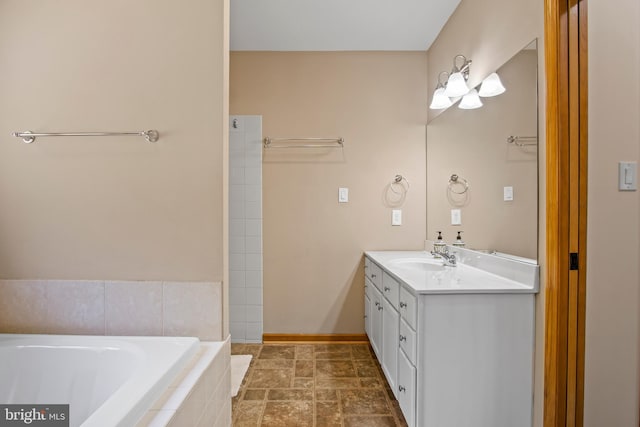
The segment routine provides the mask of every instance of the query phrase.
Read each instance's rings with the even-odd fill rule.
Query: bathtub
[[[163,394],[176,377],[194,357],[201,347],[198,338],[148,337],[70,336],[66,335],[16,335],[0,334],[0,404],[69,404],[70,426],[98,427],[134,426]]]

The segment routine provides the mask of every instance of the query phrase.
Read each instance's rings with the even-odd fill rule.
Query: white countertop
[[[521,282],[492,273],[482,269],[459,262],[454,268],[446,266],[436,271],[430,271],[421,269],[409,264],[403,265],[401,260],[420,259],[440,263],[438,258],[434,258],[430,253],[423,251],[366,251],[365,255],[377,264],[390,275],[403,282],[417,294],[485,293],[538,293],[537,279],[529,283]],[[515,265],[516,270],[519,265]]]

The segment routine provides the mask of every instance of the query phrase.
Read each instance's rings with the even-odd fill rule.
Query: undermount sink
[[[446,268],[443,264],[443,261],[439,259],[419,258],[400,258],[389,261],[390,263],[398,267],[403,268],[414,270],[432,272],[442,271]]]

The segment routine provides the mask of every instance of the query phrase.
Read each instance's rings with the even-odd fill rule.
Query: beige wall
[[[545,88],[544,61],[544,2],[537,0],[486,0],[481,2],[472,0],[463,0],[445,26],[428,52],[428,63],[429,103],[437,82],[437,74],[442,71],[451,71],[453,57],[457,54],[463,54],[473,61],[469,81],[469,86],[476,86],[486,76],[497,69],[516,53],[531,42],[534,38],[538,38],[539,87]],[[542,426],[543,380],[544,360],[543,356],[544,340],[544,251],[546,243],[544,231],[546,227],[545,216],[545,163],[540,161],[539,180],[540,201],[538,206],[539,218],[539,227],[538,256],[541,266],[541,290],[536,299],[536,340],[534,408],[534,426]],[[539,159],[545,159],[544,125],[545,121],[545,95],[543,88],[539,93]],[[429,121],[438,115],[442,111],[429,110]]]
[[[636,0],[617,0],[613,2],[589,1],[589,146],[588,249],[585,390],[585,427],[613,426],[620,427],[638,427],[639,341],[639,262],[640,256],[639,229],[640,211],[638,192],[618,192],[617,187],[617,162],[622,161],[638,161],[640,156],[640,3]],[[615,89],[620,81],[625,89]]]
[[[227,125],[225,89],[228,0],[193,0],[188,6],[168,0],[113,1],[83,0],[25,2],[18,0],[0,1],[0,182],[0,279],[60,279],[221,281],[223,277],[223,167]],[[40,138],[30,146],[9,135],[14,131],[102,131],[139,130],[157,128],[161,136],[157,144],[150,144],[138,137],[112,138]]]
[[[309,137],[340,136],[345,138],[345,149],[313,149],[265,150],[263,168],[264,262],[264,333],[363,333],[363,282],[362,251],[380,249],[422,249],[425,235],[425,129],[427,111],[426,56],[425,52],[363,52],[319,53],[231,52],[230,113],[263,115],[263,135],[272,137],[303,136]],[[411,186],[403,206],[403,226],[391,227],[391,209],[384,201],[385,188],[396,174],[403,174],[410,182]],[[337,204],[338,187],[348,187],[350,200],[348,204]]]
[[[427,235],[433,240],[441,230],[446,242],[452,243],[458,231],[462,231],[467,248],[489,249],[537,260],[538,231],[537,226],[538,178],[537,147],[518,147],[505,141],[509,135],[533,136],[537,135],[537,50],[522,50],[497,71],[508,91],[498,96],[483,99],[483,108],[471,110],[458,109],[457,104],[430,122],[427,129]],[[463,194],[452,193],[465,191],[463,186],[455,185],[448,192],[448,181],[453,173],[469,181],[469,189]],[[461,209],[462,226],[451,226],[451,209]],[[513,186],[514,201],[503,201],[503,186]]]

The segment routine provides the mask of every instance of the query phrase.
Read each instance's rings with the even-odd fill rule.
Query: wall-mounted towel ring
[[[395,179],[391,182],[389,187],[393,193],[400,195],[401,195],[405,193],[409,190],[410,186],[410,185],[407,179],[401,175],[397,174],[394,178]],[[400,187],[400,191],[395,191],[394,186]],[[406,186],[402,183],[406,183]]]
[[[460,177],[456,174],[452,174],[448,183],[448,190],[455,194],[463,194],[467,192],[469,188],[469,185],[466,179]]]

